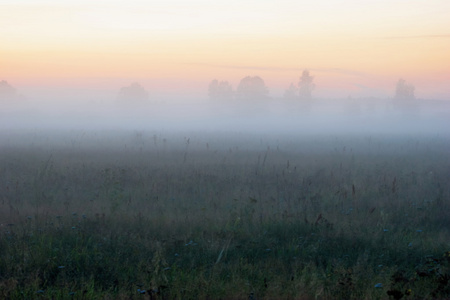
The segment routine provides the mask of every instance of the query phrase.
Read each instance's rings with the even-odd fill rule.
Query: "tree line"
[[[250,77],[252,76],[247,76],[242,79],[234,92],[231,84],[227,81],[219,81],[215,79],[211,81],[208,87],[208,94],[210,99],[215,100],[229,100],[233,99],[256,100],[262,100],[268,98],[268,89],[264,82],[264,80],[258,76]],[[310,75],[309,70],[304,70],[297,84],[291,83],[290,87],[285,91],[284,98],[291,99],[299,98],[308,100],[312,98],[312,92],[315,88],[314,77]]]
[[[258,76],[245,76],[240,81],[235,91],[231,84],[227,81],[212,80],[208,86],[208,95],[211,100],[216,101],[230,101],[234,100],[253,101],[263,101],[269,98],[269,90],[262,78]],[[301,100],[308,101],[313,99],[313,91],[315,88],[314,77],[310,74],[309,70],[304,70],[299,78],[297,84],[291,83],[284,93],[283,98],[289,100]],[[136,82],[121,88],[118,93],[117,100],[123,103],[134,103],[145,102],[149,100],[149,95],[143,86]],[[415,98],[415,87],[407,82],[403,79],[399,79],[395,87],[394,100],[401,103]],[[17,90],[3,79],[0,83],[0,100],[24,98],[17,91]]]
[[[233,99],[260,100],[266,99],[268,96],[268,89],[264,82],[264,80],[258,76],[249,76],[242,78],[235,91],[228,81],[220,81],[216,79],[211,81],[208,87],[208,95],[211,100],[228,101]],[[298,84],[291,83],[284,93],[283,98],[289,100],[309,100],[313,99],[313,91],[315,88],[314,77],[310,74],[309,70],[304,70],[299,78]],[[415,88],[413,85],[409,84],[403,79],[399,79],[396,85],[395,91],[393,99],[399,102],[406,100],[416,99],[414,94]]]

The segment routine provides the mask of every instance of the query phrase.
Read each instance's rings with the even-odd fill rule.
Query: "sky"
[[[320,98],[349,97],[392,97],[396,83],[400,77],[415,86],[417,98],[450,100],[450,0],[367,0],[363,1],[343,0],[290,1],[246,0],[211,1],[207,0],[122,1],[106,0],[90,1],[16,0],[0,0],[0,80],[6,80],[20,91],[27,93],[72,90],[100,92],[116,94],[120,88],[136,81],[146,88],[152,97],[207,98],[207,86],[212,79],[229,81],[235,89],[244,76],[259,76],[264,79],[272,97],[280,97],[292,82],[297,83],[303,69],[308,69],[313,76],[316,86],[314,96]]]

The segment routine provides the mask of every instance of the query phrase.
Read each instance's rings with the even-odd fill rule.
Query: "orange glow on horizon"
[[[373,1],[365,4],[349,0],[342,3],[342,7],[312,3],[301,7],[305,14],[297,15],[294,4],[291,10],[271,3],[262,3],[255,9],[251,3],[242,2],[240,12],[231,7],[221,7],[199,0],[198,7],[190,7],[177,0],[170,0],[172,5],[139,4],[135,7],[116,5],[109,6],[70,1],[68,5],[50,1],[44,5],[6,3],[0,13],[0,38],[2,42],[0,53],[1,80],[17,80],[28,84],[45,82],[49,85],[74,85],[66,77],[90,86],[101,78],[114,82],[118,79],[151,81],[180,79],[198,86],[197,82],[204,82],[205,87],[214,78],[231,82],[235,88],[240,79],[248,75],[258,75],[276,89],[283,89],[297,81],[303,69],[308,68],[316,78],[318,95],[321,89],[342,90],[348,88],[351,93],[355,84],[386,90],[387,86],[384,82],[394,82],[400,77],[418,81],[421,85],[434,87],[450,97],[449,81],[450,77],[450,22],[445,13],[450,7],[447,1],[431,0],[436,6],[411,3],[408,10],[402,10],[403,6],[399,3],[384,4]],[[198,95],[206,94],[199,86]]]

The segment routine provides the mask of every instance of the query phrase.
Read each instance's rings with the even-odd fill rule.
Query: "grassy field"
[[[224,133],[83,132],[35,132],[1,133],[0,156],[0,299],[425,299],[450,299],[450,139],[437,136],[343,136],[264,136]]]

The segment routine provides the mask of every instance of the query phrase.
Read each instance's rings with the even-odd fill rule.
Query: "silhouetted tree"
[[[144,102],[148,100],[149,98],[148,92],[138,83],[134,82],[130,86],[124,87],[121,88],[118,95],[118,100],[122,102],[128,102],[133,103]]]
[[[312,97],[312,92],[315,87],[315,84],[313,83],[314,77],[310,75],[309,70],[304,70],[298,84],[299,88],[299,94],[300,98],[305,99],[311,99]]]
[[[13,99],[18,97],[18,94],[16,89],[9,84],[8,83],[7,81],[3,80],[1,81],[0,82],[0,99],[9,99],[7,100]]]
[[[215,79],[214,78],[209,85],[208,90],[208,94],[211,100],[227,100],[232,99],[233,95],[233,93],[232,86],[226,81],[219,81]]]
[[[415,89],[413,85],[409,84],[408,85],[404,79],[399,79],[396,85],[393,104],[393,107],[403,112],[410,116],[415,116],[419,111],[419,103],[415,98],[414,91]]]
[[[404,100],[413,99],[415,98],[414,93],[415,88],[413,85],[407,84],[405,80],[401,79],[400,78],[396,85],[395,96],[393,97],[397,100]]]
[[[241,80],[237,88],[236,92],[236,96],[241,99],[258,100],[266,99],[268,96],[268,89],[265,84],[263,80],[258,76],[251,77],[247,76]]]
[[[284,94],[283,97],[288,100],[292,100],[298,98],[298,88],[293,84],[295,83],[291,83],[288,89],[286,89]]]

